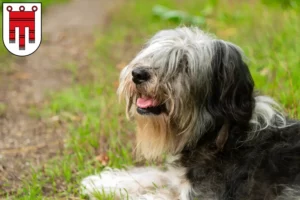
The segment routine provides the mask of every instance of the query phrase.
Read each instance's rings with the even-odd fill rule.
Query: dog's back
[[[208,134],[200,140],[195,148],[191,149],[185,149],[182,153],[183,155],[180,160],[181,164],[187,168],[187,177],[195,187],[192,196],[205,199],[215,199],[260,200],[269,200],[278,199],[296,200],[300,199],[300,123],[291,121],[289,126],[282,128],[269,127],[257,133],[256,139],[247,141],[248,133],[237,127],[231,127],[227,141],[222,150],[218,149],[215,141],[217,136],[218,131],[214,129],[215,133]]]

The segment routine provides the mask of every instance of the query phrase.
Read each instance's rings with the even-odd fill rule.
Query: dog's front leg
[[[158,169],[150,167],[146,167],[144,168],[134,168],[126,171],[124,170],[108,169],[97,175],[90,176],[86,178],[82,181],[83,193],[93,197],[104,195],[112,195],[116,199],[146,199],[144,200],[151,199],[174,200],[179,196],[178,187],[180,183],[180,179],[174,174],[169,171],[162,171]]]

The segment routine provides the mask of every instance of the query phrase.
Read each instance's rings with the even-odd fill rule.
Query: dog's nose
[[[132,72],[132,77],[133,77],[132,79],[135,84],[140,84],[150,79],[150,75],[147,70],[146,70],[142,68],[135,68]]]

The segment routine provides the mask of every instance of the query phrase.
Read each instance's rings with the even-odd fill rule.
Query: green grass
[[[66,148],[63,154],[50,161],[41,169],[34,170],[29,178],[24,181],[24,187],[19,190],[15,197],[17,199],[27,199],[80,198],[79,190],[81,178],[100,171],[105,167],[96,157],[100,152],[105,154],[109,157],[108,167],[121,167],[134,164],[132,153],[132,147],[134,135],[134,127],[132,123],[126,121],[124,111],[124,105],[118,104],[115,92],[119,73],[118,64],[128,62],[141,47],[148,38],[160,29],[176,27],[180,23],[168,20],[164,20],[153,16],[152,9],[157,4],[147,0],[130,0],[112,15],[110,25],[104,28],[104,33],[98,37],[95,47],[90,54],[90,61],[91,65],[88,70],[92,74],[89,81],[75,82],[71,88],[51,95],[50,101],[43,107],[42,111],[37,110],[38,116],[46,119],[55,117],[67,125],[67,137],[65,143]],[[193,16],[205,16],[205,23],[201,28],[216,34],[220,38],[231,41],[242,47],[249,59],[249,65],[258,89],[264,93],[270,95],[283,104],[287,111],[294,117],[300,117],[298,100],[300,96],[299,88],[300,84],[300,40],[300,17],[297,11],[292,9],[285,10],[278,6],[270,7],[255,0],[250,3],[238,1],[211,1],[207,3],[190,0],[183,1],[161,0],[160,5],[173,9],[182,10]],[[113,199],[113,197],[104,197],[100,195],[98,199]],[[70,65],[72,72],[81,74]]]

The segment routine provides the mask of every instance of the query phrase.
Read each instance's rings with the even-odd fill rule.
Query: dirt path
[[[65,133],[63,126],[58,123],[43,119],[39,120],[29,115],[28,112],[31,105],[38,105],[43,102],[47,92],[57,90],[68,86],[71,82],[72,75],[65,69],[64,64],[72,62],[76,62],[83,74],[88,62],[87,58],[87,53],[93,44],[93,36],[95,29],[100,30],[105,24],[107,15],[115,5],[116,1],[96,0],[74,0],[69,3],[55,6],[47,9],[43,16],[43,42],[37,52],[30,56],[25,58],[17,58],[10,66],[12,71],[0,74],[0,101],[3,108],[0,108],[0,192],[7,190],[11,190],[18,186],[23,175],[30,166],[38,166],[47,159],[57,154],[63,147],[63,141]],[[5,185],[9,182],[9,186]]]

